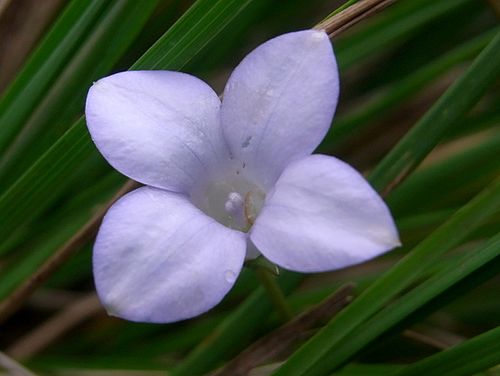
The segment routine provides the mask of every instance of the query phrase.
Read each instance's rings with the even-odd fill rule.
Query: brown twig
[[[91,293],[78,300],[50,318],[28,334],[17,341],[6,350],[6,353],[13,358],[19,360],[23,360],[37,354],[59,338],[67,331],[73,328],[83,321],[103,310],[96,293]]]
[[[228,363],[221,369],[215,372],[212,376],[240,376],[247,375],[250,370],[280,354],[311,329],[318,325],[323,324],[348,304],[349,304],[353,297],[354,284],[346,284],[318,305],[306,312],[262,338],[253,344]]]
[[[367,17],[379,11],[395,2],[397,0],[363,0],[356,3],[335,15],[321,22],[315,26],[315,29],[324,30],[328,34],[330,38],[335,36]]]
[[[138,183],[134,181],[128,181],[105,206],[98,211],[79,231],[64,244],[48,259],[42,264],[36,272],[3,301],[0,304],[0,322],[4,321],[12,315],[22,304],[25,300],[33,291],[50,277],[52,273],[89,240],[96,232],[104,215],[111,205],[120,197],[134,188],[138,187]]]
[[[15,376],[36,376],[36,375],[6,355],[4,353],[0,352],[0,366],[6,370],[7,372],[8,370],[8,375]]]

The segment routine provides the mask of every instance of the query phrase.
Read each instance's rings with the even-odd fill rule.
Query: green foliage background
[[[403,247],[373,261],[341,271],[310,276],[284,272],[277,278],[295,315],[306,312],[349,281],[356,284],[354,300],[336,316],[296,336],[283,352],[264,361],[245,360],[253,375],[500,375],[500,276],[500,93],[499,89],[500,55],[499,3],[495,0],[399,0],[335,36],[332,40],[341,69],[341,102],[331,129],[318,151],[338,156],[365,172],[372,185],[385,196],[400,229]],[[313,27],[343,4],[339,1],[217,0],[74,0],[62,2],[56,18],[0,98],[0,348],[10,358],[0,357],[0,368],[28,366],[34,373],[48,375],[147,374],[203,375],[225,365],[255,341],[283,325],[251,270],[245,270],[224,303],[199,318],[171,325],[136,324],[107,317],[94,296],[91,268],[91,248],[96,222],[109,201],[127,181],[104,162],[92,144],[82,117],[86,92],[95,79],[125,69],[176,69],[199,75],[220,92],[230,71],[247,52],[262,42],[283,32]]]

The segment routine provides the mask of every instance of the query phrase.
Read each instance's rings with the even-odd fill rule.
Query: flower
[[[219,303],[233,285],[246,259],[261,254],[280,267],[301,272],[322,272],[340,268],[370,259],[398,245],[398,234],[388,208],[362,176],[342,161],[326,155],[311,155],[328,130],[337,104],[339,88],[337,65],[329,39],[323,31],[307,30],[281,35],[262,44],[247,56],[233,72],[225,88],[222,101],[208,85],[193,76],[173,71],[131,71],[114,74],[95,83],[89,91],[86,106],[87,125],[97,148],[112,166],[125,175],[146,185],[124,196],[113,205],[104,218],[94,246],[93,266],[97,292],[109,313],[129,320],[161,323],[178,321],[201,314]]]

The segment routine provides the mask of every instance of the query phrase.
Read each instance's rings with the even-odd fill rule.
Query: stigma
[[[204,212],[222,224],[230,228],[245,232],[249,231],[254,223],[264,203],[266,194],[264,190],[256,183],[241,174],[236,173],[227,175],[220,179],[215,179],[211,181],[201,190],[198,193],[191,196],[193,203]]]

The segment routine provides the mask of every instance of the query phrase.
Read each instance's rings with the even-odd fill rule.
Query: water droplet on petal
[[[234,283],[236,279],[236,273],[230,270],[226,270],[225,273],[225,278],[228,283]]]

